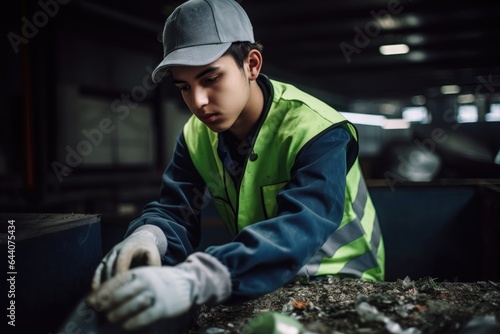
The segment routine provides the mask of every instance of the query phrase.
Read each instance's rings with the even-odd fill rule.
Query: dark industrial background
[[[429,275],[442,280],[499,280],[500,273],[500,1],[365,0],[349,1],[298,1],[245,0],[241,2],[252,20],[256,39],[264,45],[264,73],[272,78],[290,82],[324,100],[357,124],[360,137],[360,162],[378,212],[386,243],[388,280]],[[121,239],[128,223],[139,214],[145,203],[158,199],[161,175],[169,160],[179,131],[190,114],[168,80],[155,87],[150,80],[150,73],[162,58],[161,34],[166,17],[181,1],[42,0],[13,2],[9,10],[3,10],[4,31],[0,103],[1,116],[0,149],[0,213],[73,213],[99,215],[103,241],[98,245],[104,252]],[[213,207],[208,206],[204,212],[205,235],[200,248],[227,240]],[[409,49],[406,54],[382,55],[379,47],[404,43]]]

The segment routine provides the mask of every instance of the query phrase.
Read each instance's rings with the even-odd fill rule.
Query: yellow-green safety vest
[[[266,118],[254,139],[253,152],[260,158],[248,160],[243,168],[241,183],[238,189],[219,158],[217,150],[218,144],[218,134],[212,131],[193,115],[184,126],[183,132],[188,150],[193,163],[205,182],[218,212],[229,231],[234,235],[247,226],[260,221],[276,216],[278,212],[276,197],[278,192],[290,180],[290,172],[300,150],[310,141],[324,131],[336,126],[343,126],[357,142],[357,132],[353,125],[334,109],[326,104],[291,85],[271,80],[274,92],[272,103]],[[357,157],[346,175],[344,214],[340,225],[311,260],[299,271],[298,275],[316,276],[325,275],[335,275],[361,278],[371,280],[383,280],[385,256],[383,241],[376,213],[365,183]]]

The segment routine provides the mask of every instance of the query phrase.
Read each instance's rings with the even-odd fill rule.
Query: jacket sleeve
[[[162,176],[162,183],[160,200],[149,203],[144,208],[140,217],[130,223],[127,230],[126,237],[143,225],[154,225],[161,229],[167,240],[167,251],[162,257],[163,263],[167,265],[175,265],[185,260],[187,256],[191,254],[200,242],[200,213],[204,207],[208,205],[208,199],[205,195],[205,184],[193,164],[186,146],[182,132],[177,141],[172,160],[167,167]]]
[[[213,256],[228,268],[231,276],[232,294],[226,303],[233,304],[256,298],[277,289],[294,277],[301,267],[305,265],[339,226],[343,216],[346,176],[346,159],[348,148],[352,143],[350,134],[340,126],[326,132],[307,146],[298,157],[291,172],[291,179],[277,195],[278,209],[277,216],[251,225],[245,228],[230,242],[224,245],[208,247],[205,252]]]

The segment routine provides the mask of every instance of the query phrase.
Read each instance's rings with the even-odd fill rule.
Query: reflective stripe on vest
[[[372,280],[384,280],[384,260],[385,256],[379,223],[364,180],[360,172],[357,159],[347,176],[347,182],[353,182],[358,184],[351,210],[347,207],[341,224],[336,232],[332,234],[314,257],[300,270],[299,275],[310,276],[333,274],[338,274],[342,276],[348,276],[361,277]],[[350,202],[348,196],[355,195],[346,193],[346,204]]]
[[[216,208],[231,234],[235,234],[248,225],[276,216],[278,211],[276,196],[290,178],[290,172],[297,156],[303,147],[322,132],[336,126],[343,126],[357,142],[357,134],[353,125],[347,122],[343,116],[324,103],[290,85],[272,81],[274,94],[272,104],[264,122],[258,132],[252,148],[260,157],[256,160],[246,162],[240,187],[237,189],[229,173],[223,166],[218,154],[218,134],[213,132],[193,115],[184,127],[184,135],[189,153],[196,168],[206,183]],[[299,275],[320,275],[333,274],[354,276],[369,279],[383,280],[384,259],[383,244],[375,211],[362,176],[357,159],[348,171],[346,179],[346,193],[343,218],[338,230],[331,235],[312,259],[299,271]]]

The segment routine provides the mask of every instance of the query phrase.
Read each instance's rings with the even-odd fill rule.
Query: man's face
[[[182,96],[190,111],[213,131],[218,132],[225,131],[233,127],[243,113],[249,99],[250,91],[250,87],[248,78],[246,74],[236,63],[232,56],[227,55],[222,57],[210,64],[203,66],[176,66],[171,68],[174,84],[180,89]]]

